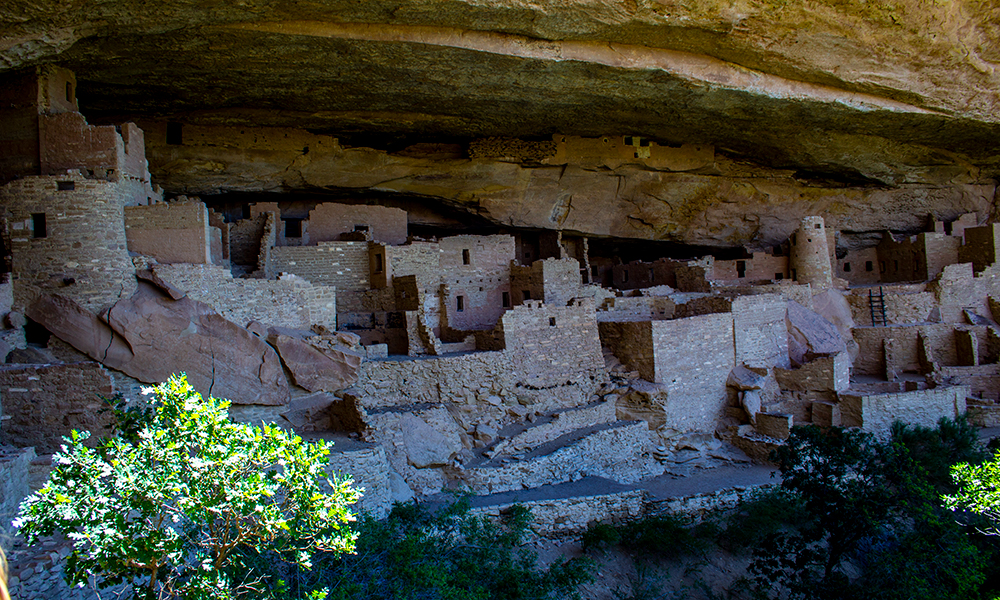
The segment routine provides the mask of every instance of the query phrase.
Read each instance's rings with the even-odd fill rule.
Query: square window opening
[[[284,225],[284,238],[302,238],[302,219],[283,219]]]
[[[780,273],[775,273],[775,280],[780,281],[784,279],[784,277],[783,273],[782,273],[778,272]]]
[[[872,272],[874,269],[873,261],[866,261],[865,266],[865,271],[868,272]]]

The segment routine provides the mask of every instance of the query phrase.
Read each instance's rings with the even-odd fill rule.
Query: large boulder
[[[342,346],[325,345],[318,349],[307,342],[273,328],[269,330],[268,341],[278,352],[282,360],[291,373],[295,384],[309,391],[317,392],[322,391],[331,392],[345,389],[357,381],[359,368],[363,357]]]
[[[812,297],[812,310],[836,327],[847,347],[852,360],[856,358],[859,351],[859,347],[854,339],[852,330],[855,325],[850,305],[842,292],[835,289],[830,289]]]
[[[103,320],[65,297],[43,294],[28,310],[28,315],[58,337],[97,361],[146,383],[162,382],[173,373],[185,372],[190,383],[202,393],[229,399],[235,403],[275,405],[288,402],[288,386],[278,355],[270,346],[243,328],[225,319],[208,305],[185,297],[176,299],[147,282],[141,280],[133,296],[117,303],[105,313]]]
[[[788,329],[788,340],[789,356],[793,366],[800,366],[820,357],[831,356],[841,352],[847,352],[847,346],[837,327],[815,312],[793,301],[789,301],[786,322]]]

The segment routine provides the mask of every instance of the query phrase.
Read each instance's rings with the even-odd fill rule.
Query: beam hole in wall
[[[166,130],[166,145],[183,145],[183,124],[176,122],[168,122]]]
[[[75,190],[75,181],[57,181],[57,191],[71,191]]]
[[[821,224],[817,223],[816,225],[815,223],[815,229],[820,229],[822,228]]]
[[[31,215],[32,225],[32,237],[38,239],[47,237],[46,213],[34,213]]]

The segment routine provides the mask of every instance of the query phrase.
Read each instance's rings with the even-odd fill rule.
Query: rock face
[[[362,361],[361,356],[342,347],[330,346],[318,349],[307,343],[290,335],[283,335],[279,330],[272,328],[268,335],[268,342],[277,350],[282,360],[291,373],[295,384],[311,392],[325,391],[330,392],[341,390],[348,387],[358,379],[358,369]]]
[[[224,319],[209,306],[185,297],[175,300],[148,283],[141,282],[133,296],[114,305],[102,320],[64,297],[43,294],[28,310],[28,315],[58,337],[94,359],[146,383],[164,382],[172,373],[186,372],[190,383],[202,392],[243,404],[284,404],[288,398],[288,387],[277,353],[264,342],[244,329]]]
[[[170,192],[363,188],[444,201],[502,224],[719,246],[780,240],[804,214],[827,214],[828,225],[854,231],[919,228],[926,212],[948,220],[964,210],[991,213],[1000,162],[994,148],[1000,129],[999,8],[990,2],[901,0],[876,3],[792,0],[785,2],[553,2],[432,0],[242,4],[212,0],[196,3],[128,0],[94,6],[41,0],[0,14],[0,71],[52,62],[75,70],[86,112],[115,122],[132,117],[146,129],[155,178]],[[683,144],[710,144],[722,158],[700,168],[649,169],[622,164],[605,173],[584,162],[530,169],[501,160],[466,160],[470,141],[492,136],[538,138],[554,135],[642,136],[674,149]],[[216,125],[236,128],[209,155],[185,152]],[[346,152],[320,137],[304,144],[290,129],[336,133],[355,150]],[[184,127],[184,135],[167,146],[165,117]],[[441,140],[461,141],[457,150],[441,151]]]

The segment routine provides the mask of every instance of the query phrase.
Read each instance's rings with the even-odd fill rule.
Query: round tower
[[[818,289],[829,289],[832,284],[832,269],[827,237],[822,216],[811,216],[803,219],[798,230],[793,234],[790,240],[790,267],[793,279],[801,284],[809,284]]]

